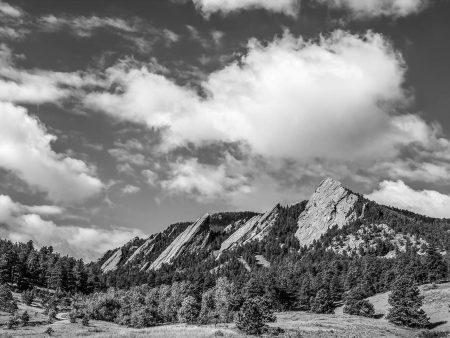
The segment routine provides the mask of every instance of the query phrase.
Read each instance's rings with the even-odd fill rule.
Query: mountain
[[[305,210],[300,216],[298,220],[298,228],[296,236],[301,245],[311,245],[315,239],[316,241],[331,228],[336,225],[340,228],[355,220],[359,217],[356,206],[357,202],[364,198],[343,187],[340,182],[327,177],[319,186],[311,197],[306,206]]]
[[[108,252],[96,263],[113,285],[121,284],[120,275],[133,275],[136,283],[163,278],[174,278],[174,274],[179,276],[201,272],[216,274],[225,271],[244,269],[249,271],[270,266],[294,255],[321,250],[339,255],[374,255],[381,258],[392,259],[399,253],[414,249],[420,256],[428,246],[436,246],[444,255],[450,248],[450,221],[422,216],[411,212],[380,205],[344,187],[336,180],[328,178],[321,182],[309,200],[288,206],[277,205],[263,214],[250,212],[241,212],[206,214],[194,222],[184,222],[171,225],[165,231],[151,236],[147,240],[135,238],[124,246]]]

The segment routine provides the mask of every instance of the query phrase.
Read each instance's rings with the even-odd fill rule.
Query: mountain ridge
[[[147,240],[140,240],[140,245],[134,250],[119,255],[120,248],[114,250],[99,260],[103,263],[100,269],[105,273],[122,268],[138,267],[141,272],[155,272],[164,267],[175,265],[181,268],[193,265],[196,256],[214,261],[211,271],[217,271],[220,266],[227,265],[232,260],[257,263],[255,259],[267,261],[265,255],[256,255],[243,258],[240,254],[241,249],[250,246],[273,246],[273,251],[281,250],[281,254],[298,251],[302,247],[311,247],[324,236],[337,230],[345,231],[343,228],[358,221],[373,221],[375,225],[389,226],[374,217],[377,213],[384,215],[379,217],[398,217],[406,222],[413,217],[433,222],[439,219],[428,218],[409,212],[378,204],[346,188],[338,181],[327,177],[318,186],[309,200],[282,208],[279,204],[265,213],[241,212],[206,214],[195,222],[185,222],[172,225],[161,233],[152,235]],[[289,227],[285,223],[286,215],[293,212],[290,208],[297,208],[295,216],[290,215]],[[355,241],[350,235],[346,237],[351,247]],[[428,243],[422,237],[416,236],[421,244]],[[389,229],[391,238],[399,230]],[[405,246],[399,244],[398,248],[403,251]],[[405,236],[409,238],[415,237],[405,232]],[[354,234],[360,229],[355,227]],[[359,245],[366,245],[358,240]],[[342,248],[336,252],[344,252]],[[155,250],[156,245],[160,248]],[[392,241],[394,247],[396,242]]]

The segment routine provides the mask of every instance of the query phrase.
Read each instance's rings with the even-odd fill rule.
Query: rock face
[[[107,272],[115,270],[118,266],[122,258],[122,250],[123,249],[119,248],[111,256],[101,267],[102,272],[106,273]]]
[[[139,254],[144,253],[148,254],[153,248],[155,240],[157,239],[159,234],[157,234],[149,237],[140,247],[136,249],[133,253],[128,259],[125,264],[130,264],[137,258]]]
[[[301,246],[308,246],[312,244],[314,240],[317,240],[331,228],[335,225],[341,228],[358,217],[355,206],[360,197],[343,187],[340,182],[328,178],[323,181],[316,190],[308,202],[305,209],[300,215],[298,221],[298,229],[295,235],[299,241]]]
[[[179,255],[180,255],[189,244],[196,239],[196,235],[200,232],[208,219],[209,214],[205,214],[205,215],[192,224],[173,241],[159,256],[150,266],[147,271],[153,270],[157,270],[164,264],[169,264]]]
[[[221,245],[220,249],[216,253],[218,259],[224,251],[231,249],[235,247],[249,242],[253,240],[262,240],[267,234],[270,229],[274,224],[277,218],[278,214],[278,205],[272,209],[262,215],[257,215],[253,217],[241,226],[224,241]],[[225,231],[230,231],[226,227]]]

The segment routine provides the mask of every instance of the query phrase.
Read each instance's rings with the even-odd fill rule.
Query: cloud
[[[375,191],[368,195],[366,197],[381,204],[392,206],[403,209],[406,209],[414,212],[432,217],[443,218],[450,218],[450,196],[431,190],[415,190],[406,185],[403,181],[400,180],[396,181],[383,181]]]
[[[157,182],[157,181],[159,178],[158,174],[153,171],[149,169],[146,169],[141,172],[141,173],[143,177],[144,177],[147,184],[151,186],[156,186]]]
[[[223,0],[193,0],[194,4],[200,11],[206,15],[210,15],[212,13],[218,12],[225,14],[242,10],[255,9],[265,9],[269,11],[295,16],[298,9],[299,1],[297,0]]]
[[[405,17],[412,14],[418,13],[430,4],[431,0],[314,0],[329,7],[334,8],[347,10],[353,16],[360,19],[364,18],[385,16],[388,17]]]
[[[57,103],[61,100],[77,94],[80,89],[102,84],[101,80],[97,79],[92,75],[88,75],[81,72],[66,73],[41,70],[26,70],[18,68],[15,64],[16,57],[11,49],[4,44],[0,44],[0,101],[5,101],[21,103],[39,104],[48,102]]]
[[[264,47],[256,41],[249,42],[248,53],[239,60],[212,74],[201,86],[208,97],[202,98],[191,88],[179,86],[165,76],[154,73],[145,68],[135,69],[111,68],[106,72],[110,85],[121,88],[120,93],[102,92],[88,94],[85,102],[88,107],[105,112],[120,119],[146,124],[149,128],[160,130],[163,136],[162,149],[172,149],[190,143],[198,145],[210,142],[239,142],[248,144],[254,153],[267,157],[302,159],[321,157],[341,159],[350,159],[395,156],[401,146],[416,142],[427,143],[435,131],[416,115],[399,115],[394,112],[408,105],[410,99],[403,87],[404,75],[406,68],[401,57],[380,34],[369,33],[362,37],[339,31],[317,42],[309,42],[297,39],[288,34]]]
[[[10,197],[5,195],[0,195],[0,223],[4,225],[0,227],[0,236],[11,240],[12,241],[25,242],[31,240],[38,246],[53,246],[57,252],[88,260],[94,260],[98,258],[108,250],[115,248],[124,244],[132,238],[138,236],[145,236],[140,230],[134,229],[124,228],[103,229],[94,227],[88,228],[73,226],[59,226],[52,221],[43,219],[38,213],[32,211],[44,211],[45,215],[49,209],[49,206],[41,206],[27,207],[12,201]]]
[[[355,18],[359,19],[384,16],[396,18],[403,17],[420,12],[430,4],[432,0],[313,0],[314,2],[332,9],[343,10],[348,12]],[[296,16],[302,3],[302,0],[279,0],[275,1],[271,0],[192,0],[196,7],[207,17],[213,13],[228,14],[243,10],[256,9],[264,9],[271,12],[277,13],[281,13],[292,16]]]
[[[163,42],[167,47],[179,41],[179,36],[174,32],[165,28],[161,29],[153,26],[142,20],[136,17],[126,18],[90,16],[47,15],[42,17],[37,21],[36,26],[41,30],[45,32],[53,32],[66,31],[80,38],[89,38],[100,31],[106,30],[114,33],[131,43],[142,52],[146,52],[150,51],[153,45],[158,42]]]
[[[0,127],[0,167],[11,171],[31,186],[47,194],[50,199],[57,202],[77,202],[97,195],[102,189],[102,184],[85,162],[55,153],[51,147],[51,143],[55,141],[56,137],[47,133],[44,126],[35,118],[28,115],[25,108],[16,106],[10,103],[0,102],[0,113],[2,120]]]
[[[245,184],[247,180],[245,176],[239,174],[237,165],[230,165],[233,158],[227,158],[228,163],[217,166],[199,163],[197,159],[180,160],[170,165],[169,179],[161,182],[162,187],[173,194],[188,194],[196,197],[199,202],[209,202],[216,199],[227,197],[226,194],[238,191],[245,192],[249,189]]]
[[[156,149],[161,156],[180,148],[199,149],[213,145],[239,144],[241,155],[235,158],[260,159],[249,164],[272,163],[281,173],[282,163],[294,163],[300,171],[307,167],[307,163],[318,163],[329,170],[321,170],[325,175],[333,167],[342,167],[346,177],[356,176],[359,169],[368,172],[377,164],[394,162],[401,156],[411,153],[410,161],[417,161],[419,153],[428,153],[430,163],[439,163],[437,158],[449,152],[449,142],[441,136],[440,126],[426,123],[419,115],[408,113],[413,98],[404,86],[406,66],[402,57],[382,35],[370,32],[361,36],[339,30],[326,37],[310,42],[287,34],[264,45],[255,40],[249,41],[247,53],[234,62],[211,74],[201,85],[202,96],[193,88],[179,85],[164,75],[145,68],[114,66],[105,71],[108,84],[104,91],[88,94],[85,101],[86,107],[104,112],[118,119],[142,124],[161,135],[161,142]],[[183,192],[207,199],[220,195],[217,181],[229,190],[237,191],[252,184],[260,173],[259,167],[242,173],[248,179],[238,180],[228,174],[235,169],[223,154],[216,155],[218,162],[212,163],[189,159],[181,159],[167,168],[170,177],[165,180],[162,188],[177,193]],[[109,88],[119,88],[115,93]]]
[[[126,186],[122,188],[122,194],[127,195],[135,194],[141,190],[139,187],[131,185],[126,185]]]
[[[64,29],[70,29],[75,34],[81,37],[90,37],[94,31],[101,28],[118,30],[125,32],[137,32],[137,27],[132,23],[120,18],[101,17],[95,16],[88,17],[82,16],[75,16],[73,17],[63,16],[48,15],[40,18],[40,22],[44,29],[48,31],[58,31]]]
[[[0,2],[0,15],[9,17],[14,18],[19,18],[23,15],[23,11],[20,8],[16,7],[13,6],[5,2],[1,1]]]

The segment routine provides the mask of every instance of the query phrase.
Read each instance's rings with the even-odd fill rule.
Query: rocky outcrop
[[[305,209],[300,215],[298,221],[298,229],[295,235],[299,241],[301,246],[308,246],[312,244],[314,240],[317,240],[331,228],[336,225],[340,228],[353,221],[358,217],[355,206],[358,201],[361,197],[343,187],[340,182],[328,178],[323,181],[316,190],[308,202]]]
[[[217,258],[225,251],[233,248],[239,245],[245,244],[251,241],[256,240],[262,240],[266,236],[268,232],[274,224],[277,218],[278,214],[278,205],[274,207],[274,208],[262,215],[256,215],[246,222],[235,231],[221,244],[221,248],[216,252]],[[228,227],[224,229],[227,231]]]
[[[111,256],[101,267],[102,272],[104,273],[115,270],[118,266],[122,258],[122,249],[120,248],[116,250]]]
[[[153,270],[157,270],[164,264],[169,264],[184,251],[189,244],[198,239],[196,236],[203,228],[209,217],[209,214],[206,214],[195,222],[189,226],[161,253],[157,259],[153,261],[147,271]]]
[[[160,234],[156,234],[151,236],[139,247],[138,247],[128,259],[125,263],[126,264],[124,265],[133,263],[140,254],[148,254],[153,249],[154,243],[158,237],[159,235]]]

